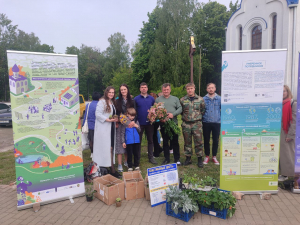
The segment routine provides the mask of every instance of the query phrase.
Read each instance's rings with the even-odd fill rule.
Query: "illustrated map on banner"
[[[174,186],[178,186],[179,182],[178,181],[178,175],[177,164],[170,164],[166,165],[150,168],[147,169],[147,172],[149,184],[149,188],[151,201],[151,205],[152,207],[166,202],[165,196],[166,192],[164,191],[169,188],[167,187],[170,185]]]
[[[44,203],[55,200],[84,193],[83,162],[81,148],[81,128],[79,116],[79,96],[78,67],[77,56],[8,51],[7,53],[11,102],[13,126],[14,144],[14,150],[17,184],[17,190],[18,208],[23,208],[27,205],[38,202]]]
[[[277,191],[278,181],[278,171],[280,140],[282,107],[282,96],[286,63],[286,50],[279,50],[275,51],[255,51],[223,52],[222,82],[221,133],[221,143],[220,152],[221,156],[220,179],[220,184],[222,189],[233,191],[255,191],[266,190]]]

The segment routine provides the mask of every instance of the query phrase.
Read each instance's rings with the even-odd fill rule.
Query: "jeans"
[[[172,132],[173,134],[173,139],[171,140],[169,136],[165,133],[164,123],[160,123],[162,137],[163,139],[163,144],[164,156],[166,161],[170,161],[170,149],[169,147],[171,145],[173,148],[174,161],[175,163],[179,161],[180,159],[180,153],[179,148],[178,135]],[[170,145],[169,144],[169,140],[170,142]]]
[[[208,156],[210,155],[210,134],[212,133],[213,144],[212,147],[212,155],[215,156],[216,156],[218,148],[219,139],[220,131],[220,123],[207,123],[203,122],[203,131],[204,143],[205,155]]]
[[[142,139],[144,131],[146,132],[147,139],[148,143],[148,157],[149,159],[153,158],[153,140],[154,126],[152,125],[140,125],[141,129],[140,136],[140,143],[143,143],[142,142]],[[140,160],[141,149],[141,145],[142,144],[140,144],[139,151],[139,158]]]
[[[128,168],[132,168],[133,165],[132,160],[132,155],[134,158],[134,166],[137,167],[138,167],[140,162],[139,158],[140,154],[139,155],[140,149],[140,144],[136,143],[134,144],[130,144],[126,145],[127,156],[128,158],[127,157]]]

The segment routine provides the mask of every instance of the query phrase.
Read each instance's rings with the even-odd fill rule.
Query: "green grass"
[[[211,160],[206,166],[205,164],[203,169],[197,168],[197,157],[193,152],[192,161],[192,165],[186,166],[179,166],[178,171],[179,177],[183,177],[185,173],[186,174],[191,175],[197,174],[200,178],[206,176],[211,176],[219,181],[220,167],[213,164]],[[0,184],[8,184],[15,181],[16,177],[15,172],[15,168],[13,150],[8,152],[0,153],[0,162],[1,160],[0,169]],[[144,178],[147,172],[147,168],[155,167],[156,165],[151,164],[148,160],[147,147],[147,142],[144,134],[142,145],[140,167],[143,176]],[[182,165],[185,161],[184,148],[184,143],[182,133],[179,137],[180,152],[181,158],[180,158]],[[83,163],[85,168],[91,161],[90,154],[91,154],[90,150],[84,150],[83,153]],[[157,166],[161,164],[164,160],[163,153],[161,153],[160,157],[156,158],[157,163],[158,162]],[[181,126],[181,116],[178,119],[180,128]],[[171,159],[172,164],[174,159],[172,153],[170,157]],[[123,166],[125,173],[128,169],[124,166]],[[116,163],[115,167],[117,170],[117,163]],[[219,161],[219,153],[217,157]],[[118,161],[116,157],[116,162]]]

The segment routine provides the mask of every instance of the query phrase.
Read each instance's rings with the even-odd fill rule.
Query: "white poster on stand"
[[[286,65],[286,50],[261,50],[257,51],[245,51],[223,52],[221,104],[221,140],[220,153],[221,157],[220,174],[220,183],[221,189],[233,191],[241,191],[251,193],[266,191],[273,193],[277,192],[278,182],[278,169],[280,145],[281,120],[282,112],[282,97]]]

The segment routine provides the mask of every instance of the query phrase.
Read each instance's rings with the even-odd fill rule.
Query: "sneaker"
[[[124,166],[127,167],[128,167],[128,165],[127,160],[125,163],[124,161]]]
[[[203,162],[203,164],[206,164],[204,165],[208,164],[209,160],[209,156],[206,156]]]
[[[137,167],[136,166],[135,171],[139,171],[140,169],[141,168]]]
[[[119,164],[118,167],[118,172],[123,172],[123,169],[121,164]]]
[[[170,154],[173,154],[173,149],[168,151],[170,151]]]
[[[287,176],[279,175],[278,180],[279,181],[284,181],[288,179],[288,177]]]
[[[92,152],[90,158],[93,158],[93,154]]]
[[[212,159],[213,163],[216,165],[220,165],[215,155]]]
[[[181,166],[181,162],[179,161],[176,162],[177,166]]]
[[[134,170],[131,168],[128,169],[129,172]]]

